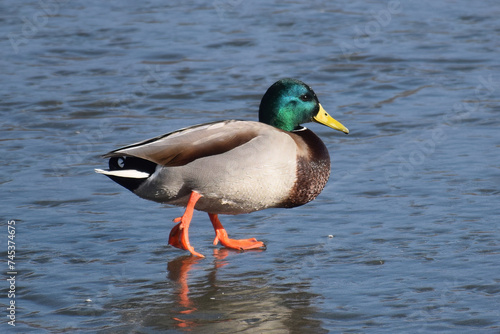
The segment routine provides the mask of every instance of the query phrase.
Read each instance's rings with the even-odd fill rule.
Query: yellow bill
[[[348,128],[347,128],[338,121],[331,117],[324,109],[320,103],[320,108],[318,113],[313,117],[313,120],[319,123],[327,126],[336,130],[344,132],[346,134],[350,133],[349,132]]]

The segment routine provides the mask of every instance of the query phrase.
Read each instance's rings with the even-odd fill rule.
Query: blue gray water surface
[[[0,3],[0,52],[1,228],[2,272],[7,272],[7,221],[16,220],[16,328],[7,324],[7,282],[2,283],[0,332],[26,333],[173,333],[182,332],[205,333],[431,333],[500,332],[500,3],[496,1],[275,1],[246,2],[238,0],[168,2],[164,1],[122,2],[45,0],[20,2],[10,0]],[[261,96],[271,83],[283,77],[294,77],[312,85],[325,109],[352,131],[348,136],[316,124],[307,125],[325,141],[332,157],[332,176],[321,196],[301,208],[268,210],[240,216],[220,217],[232,238],[255,237],[266,242],[268,250],[239,253],[212,246],[213,230],[206,214],[196,212],[191,230],[191,243],[207,258],[198,260],[167,244],[169,231],[182,210],[142,200],[93,170],[107,165],[99,155],[114,148],[195,124],[226,119],[256,119]]]

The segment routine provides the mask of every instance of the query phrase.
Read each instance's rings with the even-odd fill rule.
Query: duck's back
[[[127,187],[140,197],[163,203],[185,206],[191,192],[196,191],[203,195],[197,204],[196,209],[211,213],[234,214],[246,213],[273,207],[293,207],[302,205],[312,200],[320,193],[327,181],[330,171],[330,162],[328,152],[322,141],[311,131],[305,128],[290,133],[263,123],[250,121],[225,121],[199,125],[184,129],[110,152],[107,156],[113,159],[124,157],[129,165],[140,166],[147,166],[148,177],[133,180],[133,187]],[[113,179],[124,186],[130,185],[120,183],[121,179]]]

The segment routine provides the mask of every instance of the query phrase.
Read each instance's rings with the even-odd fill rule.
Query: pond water
[[[1,332],[31,333],[95,332],[104,333],[303,333],[354,332],[359,333],[500,332],[500,61],[500,4],[496,1],[374,1],[244,2],[240,0],[188,1],[176,5],[160,1],[110,3],[99,1],[75,2],[50,0],[18,2],[10,0],[0,3],[0,54],[1,225],[2,271],[16,282],[3,281]],[[195,124],[226,119],[256,119],[261,96],[271,84],[282,77],[294,77],[312,85],[325,109],[352,131],[348,136],[316,124],[308,124],[326,143],[332,159],[332,177],[322,194],[314,201],[300,208],[267,210],[246,215],[220,217],[232,238],[254,237],[267,243],[267,251],[236,252],[212,246],[213,230],[206,214],[196,212],[191,229],[191,244],[207,257],[201,260],[168,245],[168,233],[182,210],[143,200],[93,170],[107,165],[99,155],[121,146]],[[15,241],[15,264],[8,268],[8,241]],[[15,322],[9,317],[11,301],[15,302]]]

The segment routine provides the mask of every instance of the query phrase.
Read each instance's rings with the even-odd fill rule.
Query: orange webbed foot
[[[190,245],[188,231],[188,230],[183,227],[181,222],[172,228],[169,237],[169,244],[173,246],[184,250],[188,250],[192,255],[200,257],[204,257],[205,256],[195,251],[193,247]]]
[[[261,242],[254,238],[244,239],[230,239],[226,231],[220,222],[216,214],[209,214],[210,219],[214,227],[216,235],[213,244],[217,245],[219,241],[224,247],[232,249],[243,250],[257,249],[261,248],[265,248],[265,243]]]
[[[192,255],[200,257],[204,257],[203,255],[195,251],[193,247],[190,245],[188,232],[190,223],[193,215],[194,207],[196,203],[201,196],[199,193],[193,191],[190,196],[188,203],[186,207],[186,210],[182,216],[174,219],[174,222],[180,222],[175,226],[173,227],[170,233],[169,238],[169,244],[173,246],[181,249],[188,250]]]

